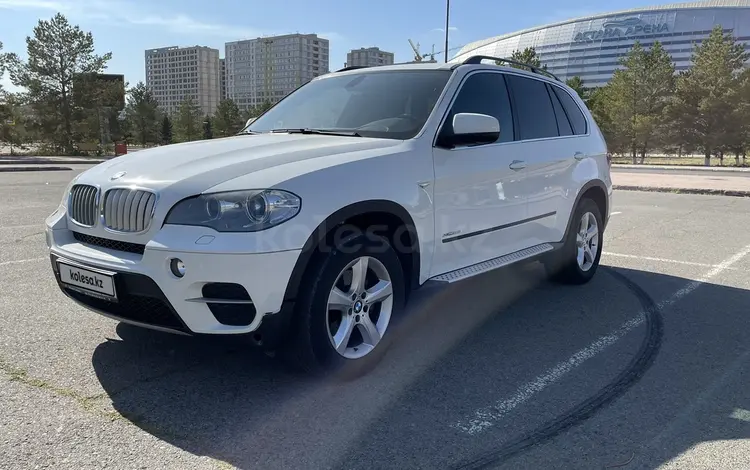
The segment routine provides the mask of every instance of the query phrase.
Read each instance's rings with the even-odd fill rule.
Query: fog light
[[[185,275],[186,271],[186,267],[183,261],[174,257],[170,262],[170,269],[174,276],[181,278]]]

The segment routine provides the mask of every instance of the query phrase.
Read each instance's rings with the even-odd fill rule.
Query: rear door
[[[568,218],[568,211],[564,204],[571,190],[572,174],[579,153],[578,138],[555,91],[556,87],[543,80],[520,74],[509,74],[508,78],[518,130],[518,137],[524,147],[524,160],[527,168],[528,218],[532,220],[528,225],[527,235],[532,245],[561,240]]]

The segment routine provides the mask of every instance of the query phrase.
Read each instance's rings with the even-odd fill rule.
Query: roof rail
[[[347,71],[352,70],[360,69],[365,68],[369,68],[369,66],[349,66],[345,67],[336,71],[335,73]]]
[[[510,59],[481,55],[475,55],[463,60],[462,65],[472,64],[473,65],[481,64],[481,60],[493,60],[527,68],[534,73],[548,76],[558,81],[562,81],[556,76],[547,70],[528,64]]]

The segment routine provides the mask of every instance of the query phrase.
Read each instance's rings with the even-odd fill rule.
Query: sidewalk
[[[73,168],[69,167],[52,165],[43,165],[37,164],[35,165],[0,165],[0,173],[21,172],[34,172],[57,171],[72,171]]]
[[[0,156],[0,165],[47,165],[52,164],[56,165],[61,164],[96,164],[101,163],[113,157],[76,157],[54,156],[12,156],[6,155],[4,156]]]
[[[613,185],[616,190],[629,190],[705,194],[750,197],[750,178],[745,175],[741,176],[735,176],[713,173],[690,175],[651,174],[643,172],[612,172]]]
[[[655,170],[662,171],[704,172],[750,173],[750,167],[709,166],[711,167],[701,166],[677,165],[643,165],[621,164],[613,164],[612,167],[613,171],[625,171],[630,172],[634,171],[643,172],[647,172]]]

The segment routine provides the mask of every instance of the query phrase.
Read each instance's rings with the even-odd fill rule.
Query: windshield
[[[359,136],[396,139],[408,139],[417,135],[427,120],[451,74],[448,70],[405,70],[389,72],[368,72],[328,77],[313,81],[300,88],[256,120],[247,128],[245,132],[268,132],[281,129],[309,129],[352,132]]]

